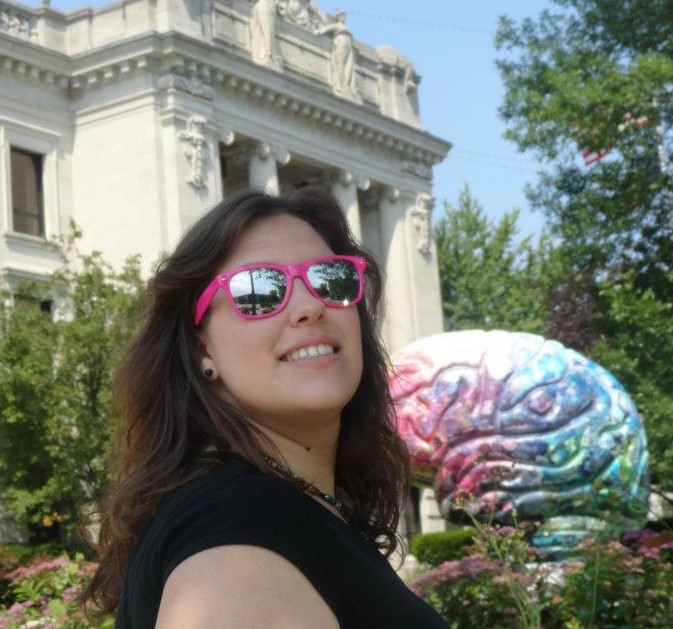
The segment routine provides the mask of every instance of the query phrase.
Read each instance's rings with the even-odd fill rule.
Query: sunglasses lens
[[[346,307],[357,298],[360,288],[360,284],[358,270],[352,262],[345,260],[327,260],[311,265],[306,273],[312,287],[323,300],[332,304],[338,304]]]
[[[285,275],[277,269],[259,267],[239,272],[231,278],[229,284],[230,292],[239,311],[246,316],[261,316],[275,311],[282,303],[286,294],[287,284]]]

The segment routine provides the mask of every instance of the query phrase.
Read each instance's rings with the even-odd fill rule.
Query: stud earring
[[[203,373],[206,378],[210,379],[213,377],[214,373],[213,369],[211,368],[206,368]]]

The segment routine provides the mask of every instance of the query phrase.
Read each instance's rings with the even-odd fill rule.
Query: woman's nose
[[[287,307],[290,318],[291,325],[298,325],[312,323],[322,318],[326,306],[322,300],[315,297],[308,289],[305,285],[303,279],[298,277],[294,279],[292,291]]]

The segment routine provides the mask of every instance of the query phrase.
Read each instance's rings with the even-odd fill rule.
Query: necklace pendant
[[[327,504],[335,508],[342,517],[347,521],[349,518],[349,511],[338,497],[328,494],[295,473],[289,468],[283,465],[274,458],[265,454],[264,459],[272,470],[293,484],[304,493],[318,498]]]

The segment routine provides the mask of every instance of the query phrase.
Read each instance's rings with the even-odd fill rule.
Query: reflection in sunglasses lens
[[[238,272],[229,279],[230,293],[239,311],[246,316],[261,316],[276,311],[283,302],[287,291],[287,276],[277,268],[257,267]],[[357,298],[359,291],[359,278],[357,269],[353,263],[343,260],[327,260],[311,265],[306,273],[310,286],[325,302],[342,304],[344,307]]]
[[[312,287],[325,300],[331,302],[340,302],[346,305],[357,297],[359,290],[359,282],[357,270],[351,262],[342,260],[338,261],[333,260],[317,263],[308,268],[307,274]]]
[[[230,279],[229,287],[232,296],[240,312],[247,315],[258,316],[275,311],[283,301],[287,286],[285,275],[278,270],[262,267],[240,271]]]

